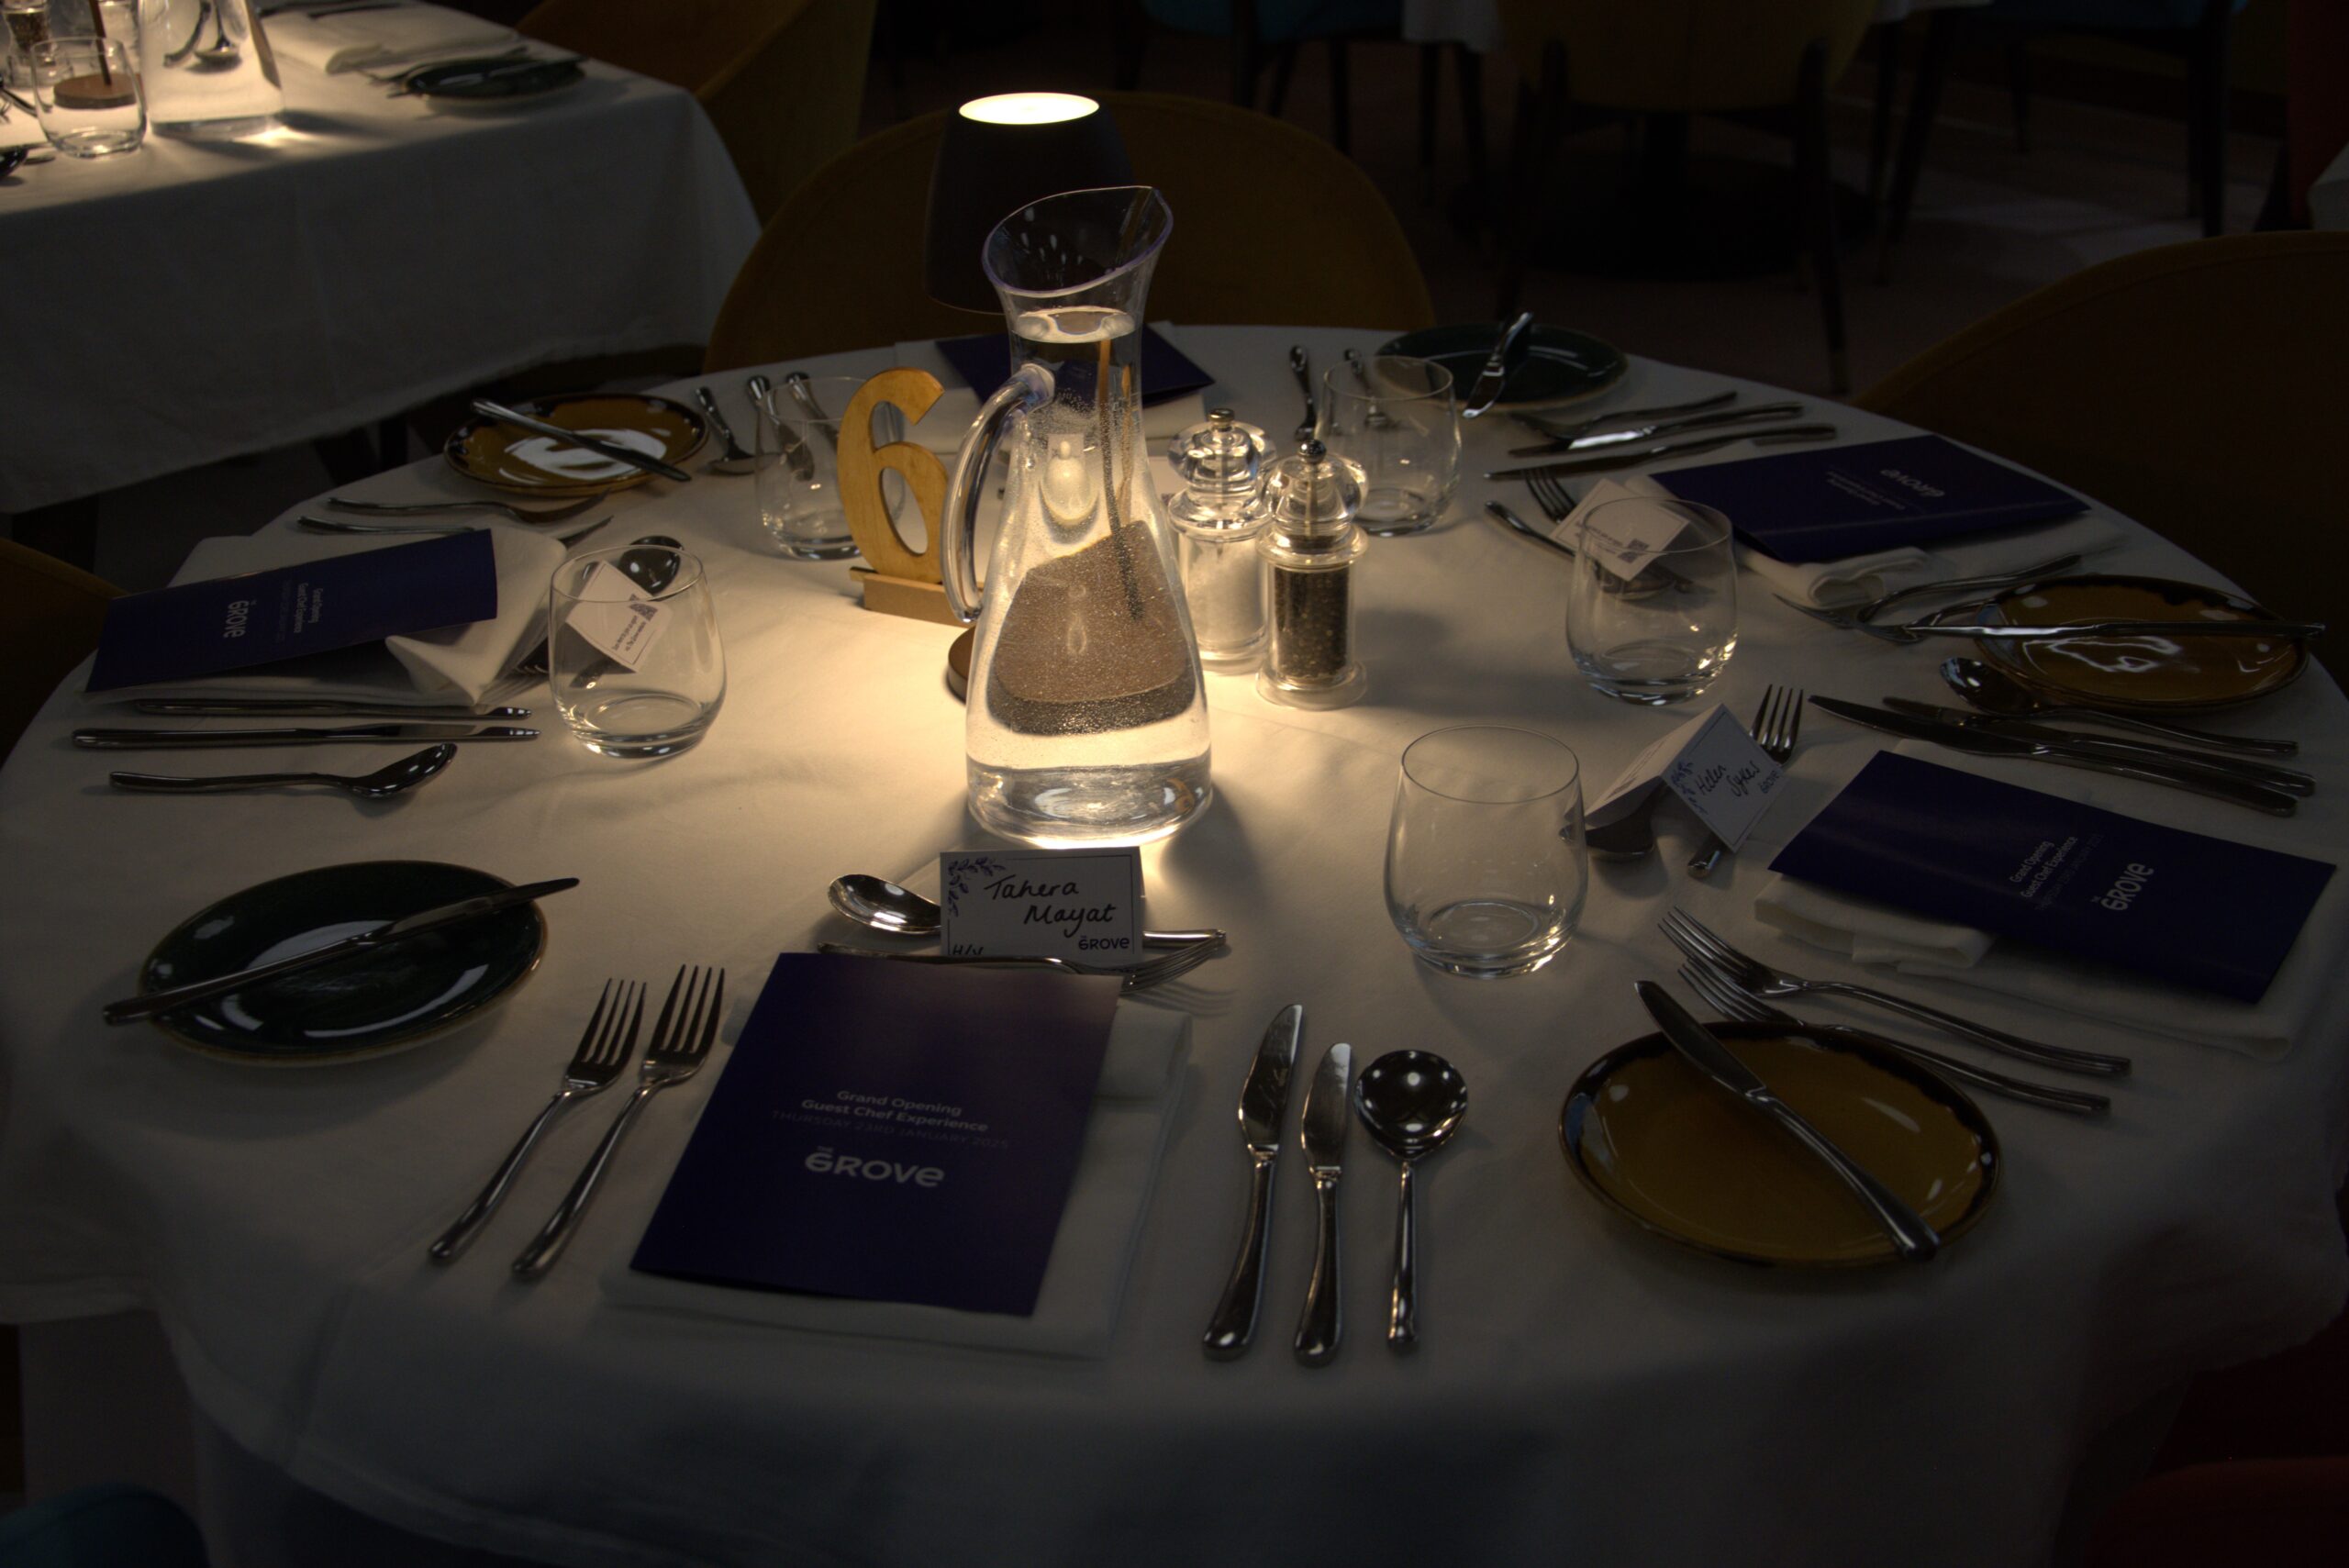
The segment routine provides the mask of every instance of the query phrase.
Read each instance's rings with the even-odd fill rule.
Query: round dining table
[[[1269,705],[1246,673],[1208,673],[1214,801],[1184,832],[1141,851],[1149,926],[1228,930],[1228,952],[1120,1006],[1187,1037],[1120,1272],[1093,1338],[910,1333],[848,1301],[800,1319],[687,1308],[627,1289],[628,1260],[776,955],[873,938],[829,910],[826,884],[851,871],[920,884],[942,851],[985,844],[966,814],[963,708],[944,677],[952,628],[863,610],[844,563],[782,559],[767,541],[750,480],[706,473],[620,492],[593,545],[671,535],[707,563],[728,661],[724,707],[695,750],[650,763],[591,755],[540,698],[535,743],[463,748],[443,776],[386,804],[326,791],[173,797],[117,793],[68,731],[107,709],[67,681],[0,770],[0,840],[13,891],[0,905],[0,1319],[28,1325],[139,1310],[155,1315],[196,1409],[255,1464],[441,1549],[573,1564],[1397,1562],[2027,1565],[2051,1560],[2078,1473],[2117,1426],[2199,1371],[2291,1346],[2340,1312],[2349,1275],[2334,1210],[2349,1113],[2349,992],[2320,983],[2349,956],[2341,886],[2329,886],[2277,983],[2296,1007],[2223,1039],[2195,1038],[2208,1008],[2117,1023],[2086,984],[2071,1007],[1905,974],[1892,986],[2019,1033],[2133,1058],[2098,1119],[1980,1096],[1998,1138],[2000,1180],[1985,1218],[1927,1263],[1825,1271],[1753,1267],[1699,1254],[1640,1229],[1586,1191],[1561,1150],[1561,1105],[1596,1058],[1652,1029],[1633,989],[1682,962],[1657,922],[1675,906],[1799,975],[1887,979],[1753,920],[1773,851],[1888,740],[1811,711],[1770,816],[1711,878],[1684,874],[1696,828],[1666,810],[1657,854],[1597,865],[1578,932],[1546,968],[1513,979],[1462,979],[1416,962],[1388,919],[1381,872],[1400,752],[1417,735],[1454,723],[1511,723],[1567,742],[1590,795],[1693,711],[1612,701],[1576,675],[1562,629],[1568,565],[1481,515],[1493,497],[1532,516],[1523,486],[1484,477],[1526,434],[1497,415],[1467,425],[1460,492],[1434,530],[1374,540],[1357,571],[1364,702],[1327,712]],[[459,862],[518,883],[567,875],[536,971],[496,1007],[401,1053],[295,1071],[241,1067],[99,1018],[165,931],[218,897],[293,872],[388,859]],[[1299,1079],[1328,1045],[1439,1051],[1465,1075],[1470,1107],[1455,1139],[1419,1168],[1419,1347],[1407,1357],[1383,1343],[1395,1167],[1356,1135],[1341,1190],[1346,1340],[1325,1367],[1290,1354],[1310,1264],[1314,1195],[1294,1167],[1276,1187],[1262,1321],[1249,1354],[1213,1361],[1200,1343],[1241,1236],[1250,1172],[1233,1112],[1268,1019],[1304,1004]],[[651,1102],[567,1252],[535,1283],[507,1268],[608,1125],[616,1095],[561,1122],[470,1252],[443,1268],[425,1256],[555,1085],[607,977],[654,983],[688,962],[726,967],[729,1007],[709,1072]],[[2335,861],[2349,843],[2349,706],[2321,667],[2210,726],[2295,737],[2320,787],[2288,823],[2132,781],[2096,781],[2101,801],[2149,819]],[[1938,645],[1896,646],[1820,624],[1742,573],[1736,652],[1708,694],[1744,719],[1773,684],[1863,701],[1942,698]],[[1168,335],[1217,380],[1208,400],[1284,435],[1297,421],[1290,344],[1326,368],[1385,333],[1178,326]],[[1592,408],[1787,394],[1637,358]],[[2098,568],[2216,580],[2125,518]],[[460,488],[436,460],[369,481],[368,495],[419,498]],[[1845,442],[1907,433],[1871,414],[1813,401]],[[2068,796],[2090,775],[2011,762],[1998,776]],[[900,360],[880,350],[765,369],[866,374]],[[390,751],[322,748],[299,765],[357,772]],[[1804,1016],[1883,1026],[1885,1018],[1803,998]],[[706,379],[745,429],[740,372]]]

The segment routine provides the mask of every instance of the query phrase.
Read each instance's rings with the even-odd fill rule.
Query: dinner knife
[[[1487,515],[1509,530],[1529,539],[1570,560],[1576,556],[1574,549],[1529,524],[1504,503],[1496,500],[1487,502],[1485,509]]]
[[[622,445],[541,420],[486,399],[473,399],[470,406],[473,412],[579,448],[678,483],[691,482],[691,474],[680,468]]]
[[[815,461],[812,451],[792,425],[783,418],[774,399],[773,383],[763,373],[753,373],[747,378],[745,387],[774,429],[785,462],[790,466],[794,478],[804,483],[815,477]]]
[[[1252,1336],[1260,1306],[1268,1240],[1273,1182],[1304,1015],[1302,1004],[1292,1004],[1276,1014],[1265,1031],[1243,1086],[1237,1114],[1244,1145],[1252,1162],[1252,1184],[1247,1223],[1231,1273],[1204,1337],[1203,1351],[1211,1359],[1229,1360],[1244,1353]]]
[[[2278,816],[2294,815],[2298,803],[2293,796],[2260,784],[2148,763],[2128,762],[2086,756],[2074,750],[1948,724],[1843,700],[1814,695],[1809,701],[1838,717],[1904,738],[1924,740],[1979,755],[2037,760],[2168,785]]]
[[[107,1024],[128,1023],[287,974],[340,961],[454,924],[469,921],[578,885],[578,879],[566,877],[515,886],[424,910],[301,953],[224,975],[119,1000],[106,1006],[101,1014]]]
[[[79,748],[95,750],[136,750],[382,742],[403,743],[526,740],[538,738],[538,728],[507,726],[472,728],[461,723],[382,723],[332,728],[195,730],[149,728],[89,728],[72,731],[72,743]]]
[[[1509,359],[1521,339],[1531,330],[1534,313],[1525,310],[1501,332],[1461,407],[1460,418],[1473,420],[1490,409],[1502,396],[1512,365]]]
[[[1793,417],[1802,413],[1802,404],[1787,402],[1635,424],[1626,428],[1558,439],[1508,450],[1511,457],[1598,450],[1609,447],[1691,430],[1750,425]]]
[[[1520,480],[1535,474],[1564,476],[1620,469],[1666,458],[1699,455],[1744,440],[1760,446],[1828,440],[1837,436],[1837,427],[1828,423],[1808,423],[1726,434],[1579,457],[1573,457],[1485,473],[1489,481]]]
[[[1921,1263],[1938,1251],[1941,1239],[1929,1223],[1895,1193],[1773,1093],[1765,1082],[1656,983],[1643,980],[1634,983],[1638,995],[1674,1048],[1710,1081],[1776,1121],[1839,1177],[1862,1200],[1903,1259]]]
[[[1338,1195],[1347,1133],[1352,1120],[1351,1045],[1341,1043],[1330,1046],[1309,1086],[1300,1125],[1301,1142],[1315,1187],[1317,1213],[1316,1248],[1308,1288],[1293,1347],[1297,1359],[1306,1366],[1325,1366],[1338,1351],[1342,1330],[1341,1293],[1338,1221]]]
[[[1607,411],[1569,421],[1560,421],[1533,410],[1519,410],[1510,415],[1513,420],[1536,434],[1553,439],[1570,439],[1610,423],[1643,423],[1720,408],[1733,403],[1739,395],[1735,389],[1731,389],[1682,404]]]
[[[2003,716],[1993,716],[1898,697],[1886,697],[1883,706],[1900,713],[1981,731],[2079,751],[2083,754],[2126,762],[2142,762],[2245,780],[2303,798],[2314,793],[2316,780],[2307,773],[2245,758],[2219,756],[2187,749],[2079,731]]]
[[[419,706],[361,701],[260,698],[224,700],[149,698],[136,700],[130,706],[139,714],[166,717],[337,717],[419,720],[475,721],[529,717],[530,708],[508,706],[476,708],[459,706]]]

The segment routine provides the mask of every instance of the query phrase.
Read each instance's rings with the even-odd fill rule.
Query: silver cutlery
[[[512,1264],[513,1274],[530,1281],[542,1277],[567,1245],[623,1138],[640,1110],[657,1092],[691,1079],[706,1061],[723,1016],[724,969],[681,968],[665,1000],[640,1067],[636,1090],[545,1227]]]
[[[1364,1069],[1355,1084],[1355,1110],[1374,1140],[1398,1162],[1398,1207],[1387,1342],[1397,1354],[1412,1351],[1417,1344],[1415,1204],[1413,1177],[1417,1162],[1439,1151],[1456,1129],[1468,1106],[1465,1081],[1446,1059],[1431,1051],[1401,1051],[1386,1053]]]
[[[1317,1226],[1312,1272],[1293,1348],[1297,1359],[1305,1366],[1326,1366],[1338,1351],[1342,1333],[1341,1281],[1338,1220],[1338,1198],[1351,1106],[1351,1046],[1341,1043],[1330,1046],[1310,1084],[1300,1122],[1300,1142],[1315,1188]]]
[[[1349,346],[1343,352],[1343,356],[1365,401],[1365,406],[1363,417],[1365,428],[1375,429],[1391,428],[1395,424],[1393,417],[1386,413],[1377,400],[1377,390],[1371,379],[1367,367],[1358,350]]]
[[[396,86],[406,82],[407,78],[440,65],[479,62],[485,63],[516,59],[527,55],[529,44],[518,42],[503,50],[486,55],[473,55],[443,53],[437,58],[402,66],[391,72],[360,72],[370,81],[381,85]]]
[[[894,935],[931,938],[942,932],[943,911],[936,902],[910,889],[882,878],[862,873],[850,873],[835,878],[828,888],[828,898],[838,914],[873,929]],[[1222,944],[1227,935],[1219,929],[1141,932],[1140,940],[1144,948],[1180,949],[1202,943]]]
[[[1564,482],[1546,473],[1535,473],[1526,476],[1528,489],[1538,508],[1553,523],[1564,521],[1579,504]],[[1561,543],[1560,549],[1571,550]]]
[[[447,535],[477,531],[476,525],[456,522],[439,524],[425,522],[357,522],[303,515],[295,519],[295,527],[305,531],[348,535],[379,535],[400,534]],[[570,531],[553,536],[557,542],[568,548],[597,531],[611,520],[609,515]]]
[[[1981,755],[2041,761],[2167,785],[2277,816],[2294,816],[2299,803],[2295,796],[2260,784],[2210,769],[2146,762],[2127,762],[2074,744],[2058,745],[1963,727],[1832,698],[1812,697],[1811,703],[1845,720],[1908,739],[1920,740]]]
[[[763,374],[754,373],[747,378],[745,384],[747,391],[773,427],[782,449],[781,454],[791,469],[794,478],[803,483],[812,480],[815,474],[815,455],[790,423],[783,419],[774,401],[773,384]]]
[[[418,706],[362,701],[254,698],[233,700],[144,698],[129,705],[138,714],[168,717],[368,717],[427,721],[479,721],[528,718],[532,709],[507,706],[476,708],[458,706]]]
[[[1854,629],[1890,606],[1912,598],[2015,586],[2077,566],[2082,558],[2072,552],[2008,573],[1914,584],[1887,593],[1856,606],[1830,607],[1809,605],[1780,594],[1772,595],[1789,607],[1841,629]]]
[[[645,988],[641,983],[608,980],[563,1075],[562,1086],[527,1129],[468,1207],[428,1249],[431,1261],[445,1264],[458,1257],[499,1205],[539,1140],[571,1105],[603,1091],[619,1077],[632,1055],[642,1017]]]
[[[1840,1025],[1808,1023],[1737,987],[1724,973],[1693,959],[1678,970],[1683,982],[1729,1020],[1761,1023],[1826,1037],[1861,1041],[1922,1063],[1941,1074],[1996,1095],[2076,1115],[2095,1117],[2109,1114],[2111,1100],[2105,1095],[2038,1084],[1987,1070],[1947,1055],[1870,1031]]]
[[[1533,432],[1553,439],[1571,440],[1605,425],[1614,423],[1637,423],[1713,410],[1732,405],[1740,394],[1731,389],[1681,404],[1602,412],[1574,421],[1562,421],[1537,411],[1522,410],[1510,415],[1516,422]]]
[[[1309,354],[1302,345],[1293,345],[1288,353],[1288,366],[1297,382],[1304,399],[1303,417],[1295,433],[1295,438],[1300,444],[1313,437],[1318,428],[1316,390],[1313,384]]]
[[[1508,450],[1508,457],[1523,457],[1570,452],[1597,452],[1609,447],[1694,430],[1749,426],[1792,418],[1801,415],[1803,405],[1788,402],[1648,422],[1622,429],[1553,439]]]
[[[896,962],[944,965],[1038,968],[1086,976],[1108,976],[1119,979],[1121,991],[1130,994],[1146,989],[1186,973],[1219,951],[1221,943],[1194,943],[1129,967],[1101,965],[1049,956],[996,956],[870,950],[827,941],[818,943],[818,951],[840,955],[889,959]]]
[[[2046,1044],[1987,1026],[1897,995],[1854,983],[1802,979],[1772,967],[1741,951],[1678,908],[1667,910],[1659,927],[1687,956],[1712,965],[1744,991],[1762,997],[1779,997],[1811,993],[1858,1000],[1892,1011],[1985,1047],[2065,1071],[2101,1075],[2121,1075],[2131,1071],[2130,1058]]]
[[[1230,1360],[1247,1351],[1259,1313],[1268,1244],[1274,1180],[1282,1142],[1282,1130],[1304,1018],[1302,1004],[1292,1004],[1280,1010],[1267,1027],[1244,1083],[1238,1106],[1239,1129],[1252,1167],[1246,1223],[1233,1266],[1203,1338],[1203,1351],[1210,1359]]]
[[[753,473],[756,464],[755,454],[742,449],[710,390],[706,384],[695,387],[694,396],[722,441],[725,450],[722,454],[704,465],[704,471],[731,476]]]
[[[72,736],[73,745],[87,750],[193,749],[369,742],[405,743],[528,740],[539,737],[537,728],[505,726],[468,728],[462,724],[386,723],[331,728],[197,730],[98,728],[76,729]]]
[[[232,792],[258,788],[313,784],[328,785],[364,799],[388,799],[415,788],[442,772],[456,753],[453,744],[443,743],[423,750],[364,775],[352,776],[317,773],[273,773],[191,777],[114,771],[108,780],[115,787],[136,792],[191,794]]]
[[[1883,706],[1897,712],[1997,735],[2076,750],[2081,754],[2124,762],[2142,762],[2242,779],[2301,798],[2313,795],[2316,782],[2311,774],[2275,763],[2241,757],[2226,757],[2153,742],[2098,735],[1998,716],[1981,714],[1898,697],[1886,697]]]
[[[2061,704],[2038,695],[2004,673],[1980,660],[1960,655],[1944,660],[1939,669],[1945,684],[1975,707],[2007,717],[2064,718],[2131,729],[2199,746],[2252,755],[2295,756],[2299,751],[2298,742],[2210,732],[2137,716],[2110,712],[2089,706]]]
[[[1670,1044],[1708,1079],[1777,1123],[1827,1167],[1862,1201],[1901,1257],[1911,1262],[1928,1262],[1939,1250],[1940,1239],[1929,1223],[1887,1185],[1770,1091],[1766,1084],[1654,982],[1635,982],[1637,993]]]
[[[1808,443],[1831,439],[1839,433],[1832,424],[1810,423],[1767,428],[1607,452],[1589,456],[1564,458],[1542,463],[1486,472],[1485,479],[1497,482],[1521,479],[1537,473],[1556,476],[1609,472],[1672,458],[1698,456],[1743,441],[1758,446]]]
[[[592,495],[562,505],[524,508],[502,502],[484,500],[458,500],[417,503],[380,503],[328,496],[324,503],[328,508],[367,516],[390,517],[418,516],[463,511],[486,511],[502,515],[516,522],[527,524],[550,524],[569,519],[609,500],[607,495]]]
[[[19,147],[0,150],[0,178],[5,178],[26,161],[30,150]],[[5,117],[6,109],[0,109],[0,117]]]
[[[263,982],[376,951],[422,934],[477,918],[578,885],[577,878],[560,878],[511,887],[423,910],[306,951],[209,979],[143,994],[110,1003],[102,1009],[102,1018],[108,1024],[128,1023],[217,995],[231,994]]]
[[[835,452],[838,449],[837,422],[826,411],[814,392],[810,379],[805,373],[795,371],[786,373],[784,380],[785,388],[803,413],[823,436]]]
[[[2108,619],[2046,626],[1992,624],[1943,624],[1928,621],[1889,627],[1857,621],[1851,628],[1883,640],[1909,644],[1933,636],[2005,641],[2076,639],[2097,637],[2143,637],[2167,640],[2205,637],[2302,640],[2318,637],[2327,629],[2325,624],[2247,620],[2197,622],[2143,619]]]
[[[1524,521],[1504,503],[1496,500],[1486,502],[1486,514],[1511,531],[1534,541],[1569,560],[1574,559],[1575,554],[1574,550]]]
[[[620,444],[536,418],[487,399],[475,398],[470,403],[471,411],[482,417],[497,420],[674,482],[689,483],[692,475],[678,467]]]
[[[442,77],[433,91],[472,86],[553,67],[582,64],[587,58],[583,55],[514,58],[484,65],[470,75]],[[422,72],[411,72],[399,79],[387,96],[424,95],[424,92],[414,85],[415,78]],[[453,60],[439,62],[443,65],[453,66],[477,63],[473,61]]]
[[[1499,401],[1513,366],[1510,356],[1533,325],[1533,312],[1526,310],[1501,330],[1477,377],[1463,400],[1459,417],[1464,420],[1479,417]]]
[[[1767,687],[1753,720],[1752,735],[1760,750],[1782,768],[1787,766],[1798,737],[1805,694],[1800,688],[1772,686]],[[1702,880],[1709,876],[1729,849],[1724,841],[1709,833],[1706,841],[1689,860],[1686,870],[1692,878]]]

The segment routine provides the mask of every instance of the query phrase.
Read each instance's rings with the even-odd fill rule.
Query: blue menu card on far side
[[[497,581],[491,536],[477,530],[128,595],[110,602],[87,689],[94,692],[206,675],[495,617],[498,608]]]
[[[2336,868],[2314,860],[2163,826],[1908,756],[1882,751],[1773,860],[1772,870],[1918,913],[2251,1003],[2262,997]]]
[[[707,1282],[1027,1316],[1033,1312],[1075,1169],[1119,991],[1115,978],[914,964],[840,955],[783,954],[736,1042],[631,1262],[640,1271]]]

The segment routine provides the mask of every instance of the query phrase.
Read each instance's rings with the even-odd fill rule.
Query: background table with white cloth
[[[140,151],[94,161],[61,157],[0,181],[1,361],[11,369],[0,453],[0,512],[25,512],[222,459],[346,431],[461,388],[546,361],[701,342],[759,227],[724,145],[689,92],[593,61],[583,83],[549,97],[471,109],[436,108],[349,72],[327,76],[290,58],[280,60],[286,106],[282,127],[241,141],[203,141],[151,133]]]
[[[1685,828],[1642,863],[1599,866],[1579,935],[1534,975],[1475,983],[1415,963],[1386,918],[1380,868],[1399,751],[1448,722],[1512,721],[1568,740],[1593,791],[1684,715],[1609,702],[1575,675],[1562,639],[1563,568],[1477,515],[1511,424],[1474,425],[1455,520],[1429,535],[1375,541],[1359,572],[1366,702],[1334,713],[1269,706],[1246,677],[1210,674],[1216,801],[1196,825],[1143,854],[1150,924],[1227,928],[1230,952],[1132,1005],[1187,1014],[1192,1046],[1107,1354],[1046,1354],[675,1314],[610,1292],[717,1073],[655,1101],[570,1251],[542,1284],[515,1284],[505,1265],[565,1187],[607,1118],[601,1105],[562,1125],[473,1251],[444,1270],[423,1254],[545,1097],[606,976],[659,979],[688,961],[730,968],[729,1040],[776,952],[863,935],[826,909],[826,882],[851,870],[912,880],[974,835],[963,811],[963,712],[941,679],[951,629],[863,612],[842,564],[784,562],[766,549],[748,481],[707,477],[616,496],[607,539],[673,534],[708,561],[730,666],[727,706],[698,749],[659,764],[613,763],[562,738],[463,751],[446,775],[388,809],[332,795],[126,796],[65,736],[91,706],[61,691],[0,773],[0,846],[17,894],[1,905],[0,1318],[27,1322],[151,1308],[197,1405],[246,1451],[306,1486],[436,1540],[577,1564],[1335,1562],[2023,1565],[2044,1559],[2077,1463],[2108,1425],[2196,1370],[2295,1343],[2339,1311],[2349,1276],[2332,1207],[2349,1120],[2349,998],[2308,986],[2274,1056],[1919,979],[1897,984],[1994,1024],[2137,1060],[2103,1123],[1984,1098],[2003,1143],[2004,1186],[1986,1221],[1929,1265],[1824,1275],[1734,1266],[1681,1251],[1626,1225],[1577,1186],[1559,1151],[1558,1111],[1577,1073],[1649,1025],[1631,985],[1677,965],[1655,921],[1674,902],[1799,973],[1861,974],[1753,921],[1771,850],[1881,742],[1813,712],[1763,839],[1702,885],[1684,876]],[[212,899],[270,877],[340,862],[404,857],[466,862],[517,881],[570,873],[539,973],[491,1015],[402,1055],[311,1072],[240,1071],[96,1018],[161,931]],[[1421,1174],[1420,1350],[1397,1358],[1378,1338],[1393,1219],[1393,1163],[1356,1135],[1343,1190],[1350,1340],[1330,1368],[1307,1371],[1287,1353],[1310,1262],[1310,1187],[1293,1168],[1280,1185],[1259,1342],[1237,1362],[1207,1362],[1198,1342],[1237,1241],[1247,1178],[1231,1112],[1265,1020],[1301,999],[1310,1061],[1330,1042],[1443,1051],[1471,1084],[1464,1131]],[[2349,839],[2349,708],[2321,670],[2233,722],[2300,738],[2322,788],[2289,825],[2126,781],[2098,781],[2118,809],[2337,860]],[[1769,682],[1854,697],[1936,696],[1935,653],[1840,634],[1776,604],[1746,576],[1739,650],[1714,694],[1744,717]],[[1173,335],[1243,417],[1286,431],[1297,412],[1286,350],[1302,340],[1323,365],[1381,334],[1178,328]],[[1722,387],[1720,376],[1637,361],[1612,404],[1678,402]],[[2330,973],[2343,959],[2339,878],[2290,964]],[[2209,577],[2133,526],[2098,564]],[[1831,408],[1848,440],[1897,433],[1878,418]],[[2016,766],[2006,777],[2070,794],[2076,775]],[[812,373],[878,370],[880,351],[807,363]]]

